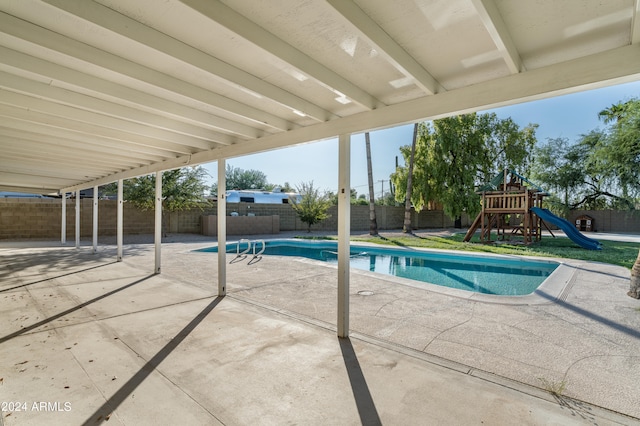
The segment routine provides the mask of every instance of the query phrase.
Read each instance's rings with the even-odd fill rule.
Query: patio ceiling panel
[[[215,130],[226,132],[242,137],[253,138],[262,136],[266,133],[247,125],[223,118],[158,97],[95,77],[30,56],[22,54],[16,51],[0,47],[0,54],[3,58],[4,64],[0,64],[0,68],[8,68],[10,72],[20,75],[27,72],[29,76],[40,76],[51,86],[59,87],[126,106],[162,115],[188,123],[192,123]]]
[[[184,81],[188,73],[183,70],[182,78],[177,78],[116,55],[107,52],[34,24],[17,19],[7,14],[0,13],[0,32],[6,36],[5,43],[10,47],[30,53],[35,57],[47,58],[51,63],[61,65],[71,70],[82,71],[97,78],[105,80],[105,84],[116,82],[130,89],[141,91],[167,98],[167,92],[175,94],[167,100],[178,102],[193,101],[214,108],[216,112],[228,112],[233,117],[237,116],[245,118],[252,124],[259,123],[282,130],[287,130],[296,126],[265,111],[259,110],[209,91],[201,87],[189,84]],[[93,90],[100,88],[92,82]],[[57,77],[48,75],[54,82]],[[109,89],[106,94],[112,94]]]
[[[41,122],[27,121],[13,118],[2,114],[3,106],[0,106],[0,114],[4,127],[0,127],[0,133],[15,138],[23,138],[55,144],[64,142],[70,146],[82,147],[86,149],[92,146],[98,147],[107,157],[114,152],[137,159],[141,162],[159,162],[181,155],[176,151],[170,151],[166,149],[151,147],[140,144],[135,144],[130,141],[123,142],[116,139],[79,132],[72,132],[59,128],[45,125]]]
[[[373,109],[382,105],[378,100],[324,65],[269,32],[217,0],[182,0],[185,4],[250,42],[261,49],[284,61],[304,75],[312,77],[330,90],[338,92],[367,109]],[[298,110],[305,112],[303,108]]]
[[[350,0],[328,0],[329,3],[339,12],[360,32],[362,37],[366,38],[377,50],[381,54],[401,72],[406,76],[403,83],[408,82],[410,78],[427,94],[434,94],[445,90],[434,78],[430,73],[426,70],[411,56],[390,36],[357,5]]]
[[[269,0],[166,0],[4,0],[0,5],[0,190],[53,191],[82,189],[152,172],[263,151],[311,141],[547,97],[640,79],[640,0],[610,0],[604,3],[585,0],[394,0]]]
[[[66,105],[71,105],[84,111],[92,112],[109,117],[133,122],[150,128],[161,129],[200,139],[213,141],[225,145],[231,144],[235,139],[227,135],[220,134],[210,129],[206,129],[169,118],[156,115],[145,111],[139,108],[135,108],[102,100],[91,96],[57,87],[50,84],[40,83],[0,71],[0,87],[7,87],[16,92],[38,99],[49,101],[53,104]],[[11,93],[5,93],[2,100],[6,103],[10,103],[12,98]],[[206,143],[199,146],[203,149],[211,149],[211,144]],[[44,112],[51,114],[50,110],[42,106]],[[14,95],[12,99],[18,99]],[[64,110],[60,109],[63,114]]]
[[[508,0],[495,0],[506,25],[527,69],[534,69],[619,47],[630,43],[635,0],[608,0],[604,2],[596,2],[587,0],[563,2],[548,0],[541,2],[515,2]],[[548,6],[553,6],[554,14],[549,14]]]
[[[118,170],[113,166],[108,157],[112,156],[120,163],[132,167],[136,167],[145,164],[150,164],[154,162],[160,161],[164,158],[155,156],[154,157],[137,155],[124,151],[115,155],[111,146],[98,144],[82,143],[29,132],[24,132],[20,133],[4,128],[0,128],[0,140],[4,141],[5,145],[4,153],[7,154],[9,149],[23,149],[27,145],[36,149],[31,155],[37,155],[45,159],[50,155],[61,155],[69,160],[78,159],[84,160],[82,166],[86,166],[87,162],[95,161],[104,164],[113,171]],[[74,156],[66,156],[68,152]]]
[[[502,57],[512,73],[516,73],[524,71],[522,61],[515,45],[498,9],[493,0],[472,0],[473,4]]]
[[[634,44],[640,43],[640,0],[635,0],[632,18],[631,33],[631,43]]]
[[[189,153],[198,150],[208,150],[213,148],[216,142],[226,145],[232,144],[233,140],[222,135],[215,135],[216,140],[208,140],[198,137],[185,134],[183,129],[176,126],[168,130],[159,126],[167,124],[167,120],[158,120],[157,125],[122,119],[84,109],[82,105],[75,103],[71,106],[38,98],[4,90],[0,90],[0,100],[3,104],[28,111],[33,111],[59,118],[73,117],[73,120],[97,126],[138,135],[149,138],[155,138],[160,140],[171,141],[177,144],[189,147]],[[36,87],[36,83],[32,83],[31,87]],[[121,112],[126,115],[126,110]],[[14,90],[18,90],[14,85]]]
[[[137,56],[151,67],[162,67],[154,61],[164,62],[179,61],[189,66],[206,72],[211,77],[222,80],[222,84],[228,84],[242,88],[294,110],[300,111],[320,121],[325,121],[330,114],[317,106],[261,79],[252,74],[209,55],[159,31],[138,22],[100,4],[81,0],[44,0],[48,3],[68,13],[74,22],[80,19],[83,24],[94,24],[99,27],[97,35],[102,40],[100,44],[102,48],[132,60]],[[118,49],[126,45],[118,40],[126,36],[127,45],[126,49]],[[105,39],[113,40],[109,43],[105,43]],[[152,1],[150,7],[157,3]],[[78,28],[72,24],[71,28]],[[132,47],[131,42],[136,42]]]
[[[15,138],[11,141],[17,145],[8,145],[3,152],[3,159],[16,161],[14,167],[21,165],[23,160],[27,163],[30,161],[47,161],[54,162],[59,165],[66,165],[66,169],[61,169],[61,174],[72,172],[74,164],[81,163],[78,167],[78,171],[86,170],[85,173],[92,171],[97,174],[104,171],[112,173],[119,171],[112,166],[112,163],[93,154],[87,154],[87,152],[78,152],[73,156],[66,155],[67,152],[52,148],[48,145],[39,145],[29,141],[23,140],[16,140]],[[127,159],[120,162],[130,168],[142,166],[142,164],[133,160]],[[33,151],[34,148],[42,148],[42,151]],[[28,148],[24,148],[28,144]],[[90,170],[85,169],[90,168]]]
[[[191,155],[194,151],[189,147],[171,142],[154,139],[86,123],[78,122],[33,111],[0,104],[0,116],[5,127],[20,128],[27,128],[29,132],[33,130],[48,134],[48,132],[54,133],[63,138],[84,140],[91,138],[86,142],[97,141],[104,141],[105,145],[112,148],[111,152],[118,152],[118,145],[127,151],[145,153],[152,152],[166,155],[168,159],[183,155]]]

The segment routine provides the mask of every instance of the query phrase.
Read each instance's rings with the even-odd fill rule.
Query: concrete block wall
[[[61,231],[61,199],[20,198],[0,198],[0,239],[59,239]],[[579,210],[570,212],[568,219],[573,222],[579,216],[585,214],[594,218],[596,232],[640,233],[640,211],[630,212],[605,210],[601,211],[587,211]],[[279,216],[279,231],[306,231],[307,226],[299,220],[291,206],[287,204],[228,203],[226,209],[228,217],[233,211],[244,217],[249,213],[259,216]],[[207,208],[163,213],[163,228],[166,233],[203,233],[202,216],[217,215],[217,208],[214,204]],[[124,234],[154,234],[154,210],[142,211],[125,201],[123,208]],[[454,221],[446,216],[442,210],[412,212],[412,228],[418,229],[454,227]],[[99,200],[99,236],[116,235],[117,200]],[[380,230],[401,229],[404,221],[404,207],[376,206],[377,222]],[[369,227],[369,207],[365,205],[351,205],[351,230],[356,231],[367,231]],[[93,199],[81,199],[81,238],[91,238],[92,232]],[[333,206],[328,210],[331,217],[311,227],[313,231],[335,231],[337,227],[337,207]],[[75,239],[75,200],[67,200],[67,215],[66,224],[67,240]],[[463,228],[469,227],[471,220],[463,214],[462,221]]]
[[[595,226],[594,231],[599,232],[624,233],[640,233],[640,211],[625,211],[603,210],[591,211],[593,210],[576,210],[570,212],[568,220],[574,224],[577,218],[583,215],[587,215],[593,218],[595,222]]]
[[[240,216],[245,216],[250,213],[260,216],[278,215],[280,219],[280,231],[306,231],[307,225],[300,220],[290,205],[239,203],[227,203],[227,216],[236,211]],[[422,211],[418,213],[414,211],[412,215],[412,225],[415,229],[453,227],[454,221],[446,216],[443,211]],[[376,206],[377,225],[380,230],[402,228],[404,220],[404,207],[386,206]],[[356,231],[365,231],[369,229],[369,205],[351,205],[351,230]],[[311,226],[311,231],[332,231],[337,230],[337,206],[332,206],[328,211],[330,217],[321,222]],[[467,216],[463,214],[462,227],[469,226],[470,222]],[[201,213],[204,215],[217,213],[214,208]]]
[[[0,239],[59,239],[61,231],[61,199],[15,198],[1,198],[0,203]],[[260,216],[278,216],[280,231],[306,231],[307,227],[297,216],[290,205],[239,203],[228,203],[226,209],[228,217],[233,211],[244,217],[250,213]],[[217,209],[214,205],[203,209],[194,209],[163,214],[163,228],[165,232],[176,233],[203,233],[202,216],[217,215]],[[126,201],[123,206],[123,231],[126,235],[139,234],[152,234],[154,230],[154,210],[142,211]],[[99,225],[99,236],[111,236],[116,234],[117,212],[117,200],[100,200],[98,213]],[[402,228],[404,217],[404,207],[376,206],[377,222],[380,230]],[[449,219],[440,211],[425,211],[412,214],[412,227],[417,228],[435,228],[453,226],[453,221]],[[81,199],[81,238],[88,238],[92,237],[93,215],[93,199]],[[369,206],[351,205],[351,229],[355,231],[365,231],[369,229]],[[75,238],[75,199],[67,199],[66,204],[66,237],[69,241]],[[324,221],[313,226],[311,230],[326,231],[335,231],[337,227],[337,206],[329,208],[330,217]],[[463,226],[469,225],[463,219]]]
[[[0,198],[0,239],[57,239],[61,237],[62,199],[14,198]],[[123,233],[128,234],[152,234],[154,230],[154,211],[141,211],[129,203],[125,203],[123,207]],[[117,201],[107,200],[100,200],[98,215],[98,235],[115,235],[117,223]],[[80,205],[80,238],[87,238],[92,236],[93,224],[93,199],[82,199]],[[66,236],[67,240],[75,239],[75,200],[68,200],[66,202]]]
[[[0,238],[5,239],[40,238],[59,238],[61,234],[61,205],[59,200],[39,199],[30,199],[26,203],[24,199],[16,198],[0,198]],[[75,219],[75,211],[70,211],[67,220],[67,227],[73,226]],[[52,228],[52,222],[56,222],[58,225]]]
[[[270,216],[228,216],[226,219],[226,231],[228,235],[241,235],[264,234],[278,234],[280,231],[279,215],[272,215]],[[217,220],[218,216],[212,215],[202,216],[202,234],[209,236],[217,236]]]

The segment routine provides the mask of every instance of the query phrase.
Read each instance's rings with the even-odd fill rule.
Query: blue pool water
[[[351,267],[383,274],[395,276],[478,293],[501,295],[524,295],[532,293],[557,267],[558,263],[550,261],[538,261],[516,258],[481,256],[469,254],[430,252],[407,249],[351,245]],[[337,264],[337,243],[332,241],[280,240],[271,240],[266,242],[265,255],[294,256],[308,258]],[[237,242],[227,244],[227,253],[235,255],[237,248]],[[199,251],[217,252],[217,246]],[[240,250],[245,250],[248,243],[242,243]],[[259,242],[256,250],[260,250],[262,246]]]

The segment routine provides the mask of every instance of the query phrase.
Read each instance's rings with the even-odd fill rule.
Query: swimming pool
[[[478,293],[511,296],[531,294],[559,266],[557,262],[508,257],[484,256],[462,253],[440,252],[359,245],[350,246],[350,265],[354,268]],[[337,241],[281,240],[268,240],[265,246],[264,255],[293,256],[302,257],[337,264]],[[236,254],[238,242],[227,243],[227,253]],[[217,252],[217,246],[198,251]],[[248,243],[243,242],[239,251],[248,249]],[[263,247],[258,243],[256,249],[259,250]]]

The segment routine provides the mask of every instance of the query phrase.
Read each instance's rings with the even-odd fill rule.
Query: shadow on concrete
[[[589,405],[581,401],[575,400],[565,396],[557,394],[552,393],[553,398],[555,399],[559,406],[564,408],[570,411],[572,416],[581,418],[581,420],[588,424],[597,425],[597,420],[594,416]]]
[[[156,275],[151,274],[128,284],[103,294],[57,314],[42,320],[29,326],[23,328],[15,332],[0,338],[0,344],[1,344],[16,337],[33,330],[39,327],[83,308],[105,298],[131,287],[140,283]]]
[[[346,368],[359,415],[360,419],[362,425],[383,425],[379,416],[374,402],[350,339],[348,338],[338,338],[344,362]]]
[[[624,279],[629,279],[629,276],[624,276],[608,272],[604,272],[600,270],[595,269],[595,267],[593,268],[588,268],[583,266],[585,265],[581,265],[579,266],[575,266],[574,268],[576,269],[585,271],[591,273],[608,276],[615,278]]]
[[[116,261],[106,263],[86,268],[63,274],[38,280],[31,282],[3,289],[0,289],[0,293],[1,293],[21,288],[52,280],[59,278],[76,274],[88,271],[99,268],[104,266],[111,265],[117,263]]]
[[[218,296],[210,303],[194,318],[174,337],[149,360],[142,367],[139,371],[135,374],[83,423],[83,425],[94,425],[107,420],[120,404],[126,400],[133,392],[160,364],[165,359],[181,344],[184,340],[207,316],[225,297]]]
[[[230,264],[238,263],[244,261],[247,257],[247,255],[238,255],[232,259],[229,263]]]
[[[634,329],[601,316],[567,302],[560,300],[553,296],[543,291],[538,291],[537,294],[564,308],[568,309],[578,314],[598,322],[615,330],[623,333],[640,340],[640,330]]]
[[[21,249],[0,250],[0,283],[11,278],[17,271],[21,271],[20,277],[25,280],[41,278],[43,269],[55,268],[56,271],[67,273],[81,272],[78,267],[87,262],[102,262],[109,263],[116,258],[116,250],[102,249],[96,254],[84,247],[80,249],[69,247],[56,247],[34,248],[38,250],[27,247],[25,252]],[[126,247],[125,257],[141,256],[146,250],[141,247]]]

